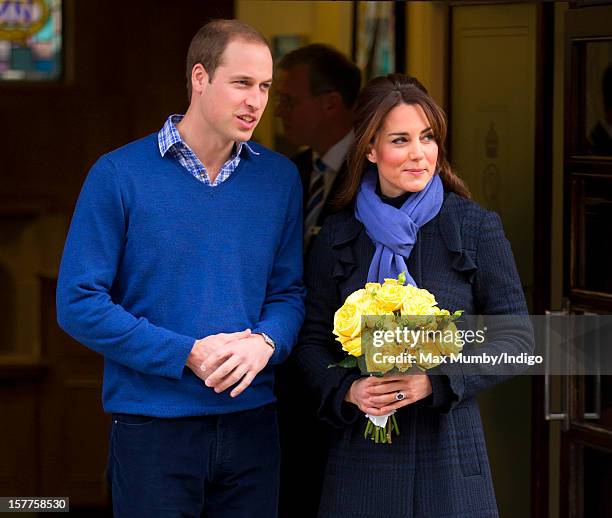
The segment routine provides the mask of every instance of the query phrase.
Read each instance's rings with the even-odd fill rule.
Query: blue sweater
[[[254,408],[274,401],[272,365],[282,362],[292,349],[303,319],[301,182],[291,161],[258,145],[249,143],[259,155],[245,154],[233,176],[215,188],[198,181],[170,157],[161,158],[155,133],[101,157],[90,170],[78,200],[65,246],[57,285],[57,309],[59,326],[77,340],[105,357],[103,403],[105,411],[169,417],[225,413]],[[278,345],[268,364],[241,395],[231,399],[228,390],[218,395],[184,366],[195,340],[213,334],[247,329],[268,334]]]

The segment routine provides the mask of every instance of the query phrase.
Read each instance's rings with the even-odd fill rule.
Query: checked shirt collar
[[[227,180],[239,165],[244,148],[254,155],[260,155],[245,142],[236,142],[235,148],[227,162],[222,167],[214,182],[211,182],[205,167],[181,137],[175,125],[183,119],[184,115],[178,114],[174,114],[169,116],[164,125],[158,133],[158,144],[160,153],[163,158],[167,154],[175,159],[197,179],[207,185],[213,187],[218,185]]]

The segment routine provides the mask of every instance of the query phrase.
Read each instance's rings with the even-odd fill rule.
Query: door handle
[[[584,412],[584,419],[593,420],[599,420],[601,417],[601,376],[598,371],[595,375],[594,403],[594,412]]]
[[[557,316],[568,316],[570,311],[564,310],[554,311],[548,309],[545,313],[546,317],[545,334],[545,352],[544,365],[545,369],[544,390],[544,402],[545,420],[550,421],[562,421],[564,430],[569,429],[569,415],[568,406],[569,384],[569,376],[563,376],[563,392],[562,399],[565,409],[560,412],[553,412],[551,408],[550,364],[551,338],[551,325],[552,317]],[[566,354],[566,362],[569,362],[569,355]]]
[[[584,419],[593,420],[599,420],[601,417],[601,379],[600,350],[599,331],[595,335],[595,342],[594,347],[595,359],[594,361],[596,370],[595,377],[594,398],[593,396],[594,412],[584,412],[583,417]],[[593,313],[585,313],[585,314],[596,318],[597,314]],[[599,325],[595,328],[599,330]]]

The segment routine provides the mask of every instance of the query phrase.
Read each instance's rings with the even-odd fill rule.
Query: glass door
[[[573,313],[612,314],[612,162],[612,23],[612,5],[589,5],[577,2],[566,12],[565,79],[565,150],[564,165],[565,213],[564,236],[565,256],[570,258],[565,271],[565,293]],[[561,438],[561,516],[568,518],[612,517],[612,377],[596,374],[587,376],[573,376],[567,380],[566,419]]]

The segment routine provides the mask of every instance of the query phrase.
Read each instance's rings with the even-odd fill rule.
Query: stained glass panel
[[[62,0],[0,0],[0,80],[56,80],[61,76],[62,68]]]

